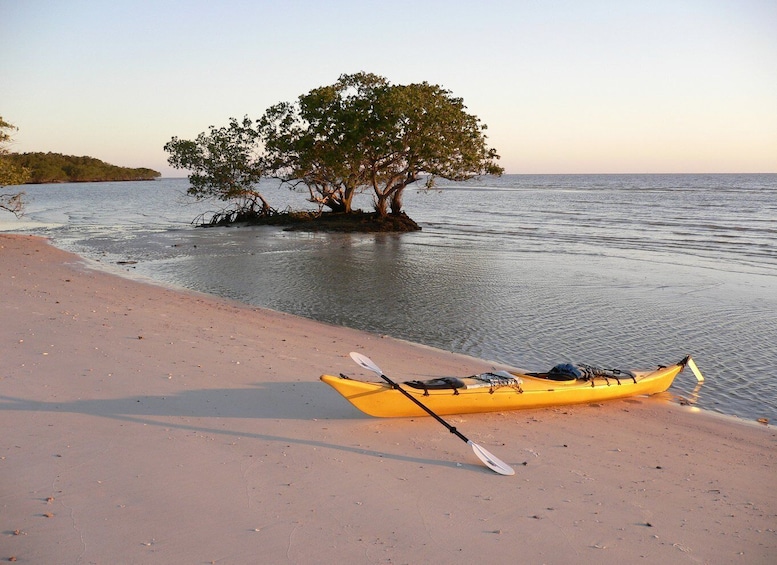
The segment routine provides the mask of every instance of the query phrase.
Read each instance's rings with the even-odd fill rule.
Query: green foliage
[[[29,177],[29,171],[25,168],[14,163],[9,157],[9,153],[7,147],[11,140],[11,132],[18,128],[7,122],[0,115],[0,187],[24,184]],[[22,214],[24,206],[23,198],[24,192],[18,192],[16,193],[0,193],[0,210],[5,210],[18,216]]]
[[[350,212],[353,196],[366,187],[363,163],[366,137],[371,133],[364,128],[370,121],[372,91],[386,87],[386,80],[373,74],[362,74],[343,77],[336,84],[315,89],[299,97],[296,104],[282,103],[270,108],[259,122],[259,130],[266,149],[266,169],[288,183],[300,183],[308,188],[310,201],[329,208],[335,212]]]
[[[260,137],[264,140],[267,153],[267,169],[288,182],[302,182],[310,191],[312,200],[338,211],[350,211],[352,195],[370,187],[374,193],[376,212],[385,216],[390,205],[393,215],[401,212],[403,191],[408,185],[426,177],[431,184],[436,176],[452,180],[464,180],[480,174],[501,174],[504,170],[495,163],[499,156],[486,146],[485,126],[474,116],[467,113],[463,101],[440,87],[428,84],[392,85],[384,78],[368,73],[342,75],[335,84],[315,89],[300,97],[296,104],[280,104],[270,108],[260,122]]]
[[[11,155],[7,148],[12,139],[11,132],[16,131],[16,127],[5,121],[0,115],[0,186],[15,185],[25,184],[29,176],[29,171],[12,160]]]
[[[4,155],[0,154],[0,186],[22,185],[26,183],[30,177],[29,169],[16,165],[10,155]]]
[[[174,137],[164,146],[164,150],[169,153],[168,162],[172,167],[189,170],[190,187],[187,192],[198,199],[214,198],[226,201],[238,201],[238,208],[227,215],[244,218],[253,214],[265,215],[273,212],[266,200],[255,188],[263,174],[263,163],[258,152],[257,140],[258,135],[250,118],[246,117],[240,122],[231,117],[229,126],[220,128],[211,125],[208,133],[201,133],[194,141],[181,139]]]
[[[87,182],[118,181],[151,180],[160,176],[159,172],[146,168],[129,168],[112,165],[95,158],[84,156],[70,156],[57,153],[37,153],[9,154],[9,159],[18,166],[24,167],[30,171],[29,183]]]
[[[395,86],[380,90],[372,103],[373,111],[372,123],[368,124],[366,134],[368,138],[364,166],[369,172],[369,179],[375,194],[376,209],[381,214],[386,214],[386,205],[389,201],[392,213],[398,214],[402,206],[402,194],[405,187],[425,177],[430,187],[436,177],[459,181],[483,174],[502,175],[503,169],[495,163],[499,158],[495,150],[486,146],[485,126],[473,115],[466,113],[462,98],[454,98],[448,90],[425,83]]]

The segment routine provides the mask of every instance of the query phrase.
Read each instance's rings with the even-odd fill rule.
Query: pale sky
[[[153,168],[168,176],[184,176],[167,165],[163,145],[173,136],[192,139],[211,125],[226,125],[230,117],[259,117],[268,106],[332,83],[343,73],[374,72],[397,84],[426,81],[448,89],[488,126],[489,144],[498,150],[507,173],[777,172],[777,0],[493,0],[265,1],[0,0],[0,116],[19,127],[11,151],[40,151],[93,156],[116,165]]]

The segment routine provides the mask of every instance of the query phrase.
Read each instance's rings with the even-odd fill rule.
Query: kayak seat
[[[530,373],[526,373],[528,376],[555,381],[568,381],[575,380],[579,377],[563,373],[557,372],[539,373],[534,372]]]
[[[546,373],[536,373],[531,375],[541,378],[544,378],[555,381],[568,381],[582,378],[583,376],[579,368],[574,365],[567,363],[555,365],[551,370]]]
[[[467,387],[461,379],[454,377],[442,377],[423,381],[419,380],[407,381],[402,383],[412,388],[424,390],[424,395],[427,396],[429,390],[454,390],[454,395],[458,395],[458,389]]]

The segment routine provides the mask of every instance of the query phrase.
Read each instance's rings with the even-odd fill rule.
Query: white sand
[[[441,563],[777,563],[777,434],[774,428],[692,411],[657,398],[638,398],[598,405],[448,418],[461,431],[516,468],[515,477],[498,476],[482,465],[467,446],[430,418],[381,420],[364,416],[317,378],[323,372],[365,375],[348,357],[349,350],[362,351],[398,380],[467,374],[491,367],[488,362],[187,292],[178,292],[88,269],[83,262],[36,237],[0,235],[0,559],[28,563]]]

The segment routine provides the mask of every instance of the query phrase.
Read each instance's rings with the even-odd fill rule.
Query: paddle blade
[[[689,357],[687,365],[691,370],[696,377],[698,382],[702,382],[705,380],[697,365],[691,357]]]
[[[351,352],[350,357],[359,365],[364,368],[368,370],[376,373],[381,376],[383,375],[382,370],[370,359],[368,357],[357,352]]]
[[[475,454],[484,464],[497,473],[502,475],[511,476],[515,474],[514,469],[504,462],[499,459],[479,445],[470,440],[466,442],[470,444]]]

